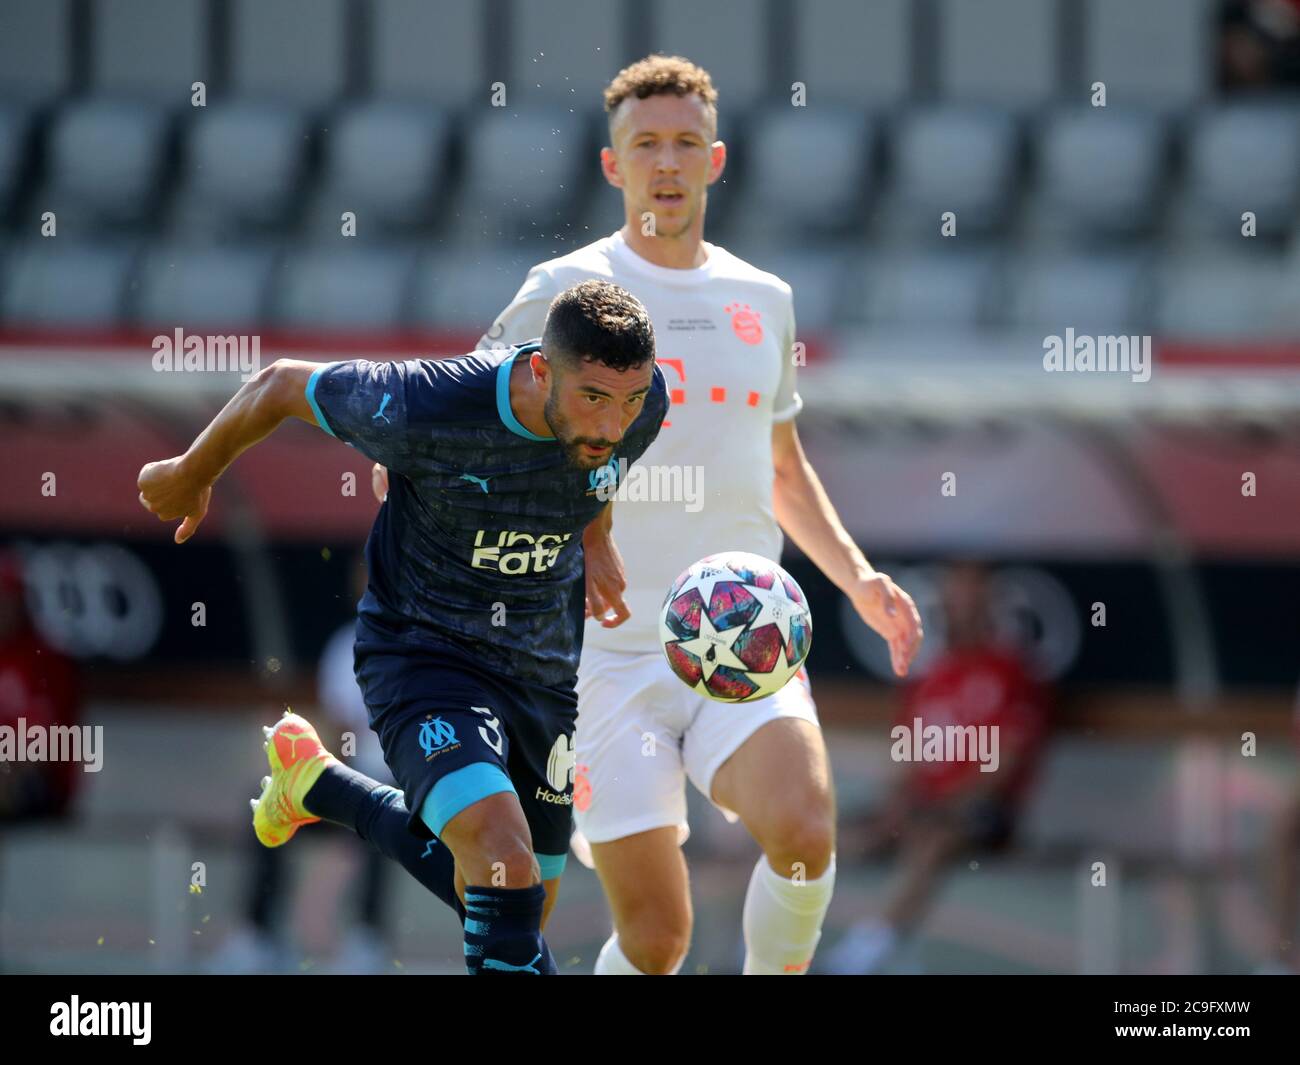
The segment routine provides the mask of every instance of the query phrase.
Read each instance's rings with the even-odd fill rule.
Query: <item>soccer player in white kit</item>
[[[707,190],[723,173],[727,149],[717,138],[716,93],[707,72],[679,57],[652,56],[622,70],[605,91],[612,146],[601,150],[602,173],[623,194],[626,225],[602,240],[532,268],[518,293],[480,341],[480,348],[519,343],[542,334],[547,308],[555,294],[582,279],[609,279],[637,295],[650,314],[673,403],[659,436],[642,458],[642,465],[676,468],[684,486],[703,468],[701,499],[668,501],[615,500],[584,535],[589,616],[579,668],[574,810],[613,913],[615,929],[596,961],[596,974],[668,974],[677,972],[689,947],[692,923],[687,868],[680,848],[687,836],[685,783],[688,779],[732,820],[738,816],[763,849],[744,902],[745,973],[799,974],[808,970],[834,883],[834,801],[828,757],[804,670],[776,695],[751,703],[718,703],[689,689],[668,668],[658,642],[658,615],[664,596],[678,574],[706,554],[736,550],[780,560],[783,530],[852,601],[863,620],[888,641],[894,669],[902,676],[921,644],[920,618],[910,597],[870,565],[848,535],[800,446],[793,419],[803,405],[795,389],[795,328],[791,286],[702,239]]]

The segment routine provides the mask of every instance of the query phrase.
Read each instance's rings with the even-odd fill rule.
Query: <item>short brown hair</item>
[[[619,371],[637,367],[655,359],[655,338],[648,312],[634,295],[613,283],[594,279],[578,283],[557,295],[550,305],[543,330],[542,349],[547,358],[571,367],[580,361],[596,361]]]
[[[703,100],[716,128],[717,118],[717,92],[707,71],[683,57],[654,54],[636,62],[620,71],[604,91],[605,109],[612,123],[613,113],[626,98],[633,97],[643,99],[655,95],[671,93],[680,97],[695,94]]]

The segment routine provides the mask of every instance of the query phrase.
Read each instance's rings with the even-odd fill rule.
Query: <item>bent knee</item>
[[[666,975],[674,973],[681,965],[689,949],[691,934],[690,921],[678,919],[654,923],[647,921],[636,922],[618,929],[619,945],[624,955],[636,968],[649,975]]]
[[[468,884],[507,888],[527,887],[541,882],[540,869],[528,840],[516,833],[486,828],[458,840],[453,854]]]
[[[454,815],[443,828],[441,838],[451,851],[467,883],[509,888],[526,887],[541,882],[540,871],[534,855],[529,830],[514,793],[489,796],[474,803]]]
[[[816,880],[829,868],[835,845],[835,828],[830,814],[821,811],[789,812],[765,831],[762,843],[770,865],[782,876],[802,875],[807,878]]]
[[[513,888],[530,886],[541,882],[540,868],[528,842],[517,837],[509,837],[498,840],[488,839],[480,847],[480,861],[485,865],[490,878],[487,883],[493,886]]]

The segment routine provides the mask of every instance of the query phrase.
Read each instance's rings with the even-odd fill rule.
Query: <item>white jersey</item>
[[[658,614],[673,580],[695,560],[727,549],[752,552],[778,561],[783,539],[773,511],[772,426],[795,416],[803,404],[796,392],[793,353],[795,326],[790,285],[707,242],[707,262],[695,269],[666,268],[648,262],[630,248],[619,231],[610,236],[532,268],[516,296],[478,343],[481,348],[519,343],[540,336],[552,298],[584,279],[608,280],[628,290],[645,305],[654,327],[658,361],[670,385],[671,406],[658,438],[630,470],[613,506],[613,536],[626,566],[628,585],[624,598],[632,617],[610,630],[588,620],[583,643],[599,648],[641,653],[658,650]]]

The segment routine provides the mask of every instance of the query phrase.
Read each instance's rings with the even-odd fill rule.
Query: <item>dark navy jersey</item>
[[[368,539],[369,584],[359,608],[359,631],[391,643],[438,648],[462,654],[486,669],[545,686],[572,686],[576,675],[585,611],[582,532],[610,501],[621,465],[637,460],[657,436],[669,405],[664,377],[657,365],[641,411],[601,469],[588,471],[569,465],[558,441],[529,432],[510,408],[510,371],[516,354],[525,358],[541,346],[535,341],[508,350],[480,351],[454,359],[395,362],[346,361],[325,365],[312,374],[305,393],[321,427],[389,469],[389,492]]]

